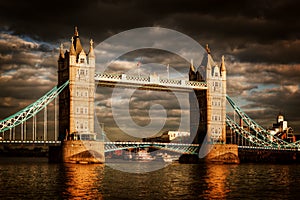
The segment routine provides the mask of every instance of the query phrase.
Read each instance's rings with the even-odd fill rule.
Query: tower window
[[[85,61],[85,59],[84,58],[80,58],[80,63],[84,63]]]
[[[88,124],[86,120],[84,123],[84,129],[87,130],[88,128]]]

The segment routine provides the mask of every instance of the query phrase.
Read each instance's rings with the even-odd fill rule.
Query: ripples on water
[[[300,174],[299,165],[244,164],[236,165],[206,165],[182,164],[174,163],[162,169],[156,171],[145,173],[128,173],[116,170],[111,167],[103,165],[53,164],[48,164],[46,158],[0,158],[0,199],[296,199],[300,194]],[[143,167],[148,167],[145,163]]]

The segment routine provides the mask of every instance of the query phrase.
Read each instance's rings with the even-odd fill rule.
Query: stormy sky
[[[300,107],[299,103],[300,95],[300,26],[299,1],[253,0],[249,1],[185,0],[153,0],[149,1],[135,0],[124,1],[120,0],[58,1],[21,1],[12,0],[0,2],[0,116],[1,120],[18,111],[36,100],[57,84],[57,63],[59,47],[61,42],[68,50],[74,26],[78,26],[80,37],[85,50],[88,51],[89,39],[93,38],[95,46],[104,40],[120,32],[139,27],[162,27],[178,31],[191,37],[202,45],[209,44],[214,60],[219,63],[223,54],[225,57],[228,77],[227,86],[227,92],[248,115],[266,128],[272,126],[278,113],[282,112],[295,132],[300,133]],[[141,52],[134,52],[123,56],[112,68],[119,71],[132,69],[131,63],[143,57],[142,63],[153,62],[150,58],[155,58],[155,62],[165,65],[169,64],[187,72],[189,64],[177,57],[167,52],[155,52],[145,50]],[[160,99],[161,93],[144,93],[136,92],[132,102],[132,106],[136,105],[131,114],[136,123],[145,126],[149,121],[149,113],[138,112],[143,108],[152,106],[145,100],[153,98]],[[112,114],[109,110],[109,89],[105,88],[102,93],[97,94],[99,109],[103,115],[103,121],[108,130],[114,130],[114,125],[108,117]],[[167,108],[168,120],[165,129],[175,129],[178,124],[179,113],[178,103],[172,103],[173,96],[169,93],[162,104]]]

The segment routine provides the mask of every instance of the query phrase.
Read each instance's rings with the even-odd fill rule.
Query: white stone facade
[[[224,57],[222,57],[221,66],[220,68],[213,60],[210,54],[208,54],[208,63],[206,67],[206,81],[208,86],[207,97],[207,106],[210,111],[210,113],[208,109],[208,122],[207,133],[209,137],[208,140],[215,142],[226,142],[226,71],[225,66]]]
[[[70,55],[70,72],[69,76],[70,86],[70,133],[94,133],[94,108],[95,86],[94,78],[95,68],[95,57],[91,57],[85,54],[83,49],[79,55]],[[71,56],[77,56],[77,59],[72,59]],[[92,43],[91,46],[92,49]]]

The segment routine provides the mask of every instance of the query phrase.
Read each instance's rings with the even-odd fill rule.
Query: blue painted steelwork
[[[276,148],[289,149],[293,148],[294,149],[298,149],[300,148],[299,141],[292,143],[285,141],[272,134],[259,125],[253,120],[237,106],[231,98],[227,95],[227,100],[234,110],[246,124],[249,128],[250,130],[248,131],[236,124],[228,115],[226,121],[227,125],[231,128],[231,130],[240,135],[248,141],[255,145],[268,148]]]
[[[4,132],[21,124],[27,120],[34,116],[40,111],[46,107],[52,100],[56,98],[59,93],[69,84],[69,80],[59,87],[56,86],[39,99],[30,105],[16,113],[0,121],[0,133]]]
[[[253,144],[255,148],[278,149],[287,149],[300,150],[300,140],[294,143],[290,143],[279,138],[269,132],[259,125],[237,106],[233,100],[227,95],[226,97],[228,102],[234,110],[236,112],[249,128],[248,130],[244,129],[228,116],[226,116],[226,124],[234,133],[239,135],[243,138],[249,143],[247,144]],[[56,98],[59,93],[69,84],[69,80],[59,87],[55,87],[38,100],[15,114],[10,116],[5,119],[0,121],[0,134],[19,125],[34,116],[40,111],[46,107],[52,100]],[[134,148],[144,148],[148,147],[165,150],[181,153],[193,154],[197,154],[199,150],[199,145],[193,144],[167,143],[145,142],[105,142],[105,152]],[[200,85],[198,86],[192,86],[195,87],[205,87],[205,85]]]
[[[165,150],[183,154],[198,154],[199,150],[199,145],[197,144],[190,144],[172,143],[168,143],[148,142],[105,142],[105,152],[109,152],[119,150],[131,149],[146,148],[155,148],[161,150]]]

